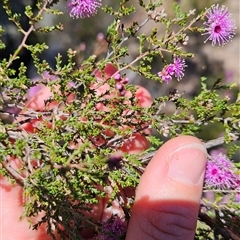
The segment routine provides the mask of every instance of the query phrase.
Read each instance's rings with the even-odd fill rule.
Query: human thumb
[[[129,240],[154,240],[193,240],[195,232],[201,196],[207,157],[207,153],[205,148],[200,140],[191,136],[181,136],[170,140],[163,145],[157,152],[150,162],[141,178],[140,183],[137,189],[135,201],[126,239]]]

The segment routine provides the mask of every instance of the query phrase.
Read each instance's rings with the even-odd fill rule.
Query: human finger
[[[194,237],[204,177],[207,155],[206,150],[200,140],[191,136],[180,136],[169,141],[162,146],[150,162],[141,178],[137,191],[135,201],[126,240],[138,239],[151,240],[149,239],[174,240],[192,240]]]

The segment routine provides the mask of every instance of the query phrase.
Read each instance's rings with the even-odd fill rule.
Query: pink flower
[[[162,80],[168,83],[168,82],[172,80],[172,76],[174,75],[174,65],[172,64],[170,64],[166,66],[162,71],[158,73],[158,76],[162,78]]]
[[[224,189],[236,189],[238,185],[238,177],[235,173],[234,170],[234,166],[232,162],[228,159],[226,155],[225,155],[221,153],[213,155],[212,155],[208,162],[207,161],[205,176],[205,184],[208,188],[209,187]]]
[[[183,58],[179,57],[174,57],[174,70],[175,76],[179,82],[179,80],[181,80],[184,75],[184,71],[185,67],[187,67],[186,63],[185,65],[185,60]]]
[[[70,16],[74,18],[81,18],[90,17],[95,14],[97,13],[97,8],[101,7],[101,0],[70,0],[68,4],[68,6],[70,10]]]
[[[228,9],[224,6],[219,7],[219,5],[214,5],[209,9],[207,11],[206,15],[207,21],[203,24],[207,26],[206,27],[205,29],[206,33],[202,34],[204,35],[208,34],[209,35],[205,42],[209,40],[211,40],[213,46],[217,44],[220,46],[225,44],[229,42],[233,37],[235,34],[235,28],[236,30],[234,19],[233,21],[232,16],[229,12]]]
[[[175,57],[174,56],[173,63],[168,65],[160,72],[158,72],[158,76],[165,82],[169,83],[172,79],[173,75],[177,78],[178,81],[181,80],[184,75],[184,71],[187,66],[184,59],[180,57]]]

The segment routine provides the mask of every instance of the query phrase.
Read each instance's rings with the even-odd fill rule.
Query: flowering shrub
[[[64,239],[79,239],[86,234],[83,229],[89,228],[92,239],[124,239],[134,197],[130,194],[125,195],[124,190],[135,188],[149,160],[166,139],[185,134],[200,136],[206,125],[221,125],[221,132],[224,136],[209,140],[203,139],[208,150],[224,145],[228,151],[227,155],[221,153],[209,155],[209,159],[206,169],[203,201],[198,219],[203,223],[196,231],[195,239],[212,239],[209,237],[219,235],[221,239],[230,239],[229,236],[240,237],[239,226],[233,223],[239,222],[239,163],[230,160],[239,148],[237,142],[240,136],[240,108],[239,93],[235,84],[224,84],[217,78],[211,87],[206,76],[199,76],[200,91],[190,99],[186,98],[183,92],[178,91],[178,82],[186,77],[187,59],[195,57],[187,48],[190,32],[207,36],[205,42],[211,41],[213,46],[230,44],[235,34],[236,28],[234,19],[225,6],[213,5],[195,15],[195,11],[182,12],[177,4],[174,9],[174,16],[168,16],[161,1],[145,3],[139,0],[134,7],[125,0],[119,1],[117,10],[113,2],[106,6],[104,0],[71,0],[64,2],[66,13],[73,18],[89,18],[101,11],[113,17],[113,21],[108,27],[104,38],[106,49],[99,55],[90,55],[81,61],[80,66],[76,64],[77,50],[68,49],[66,64],[59,53],[56,57],[56,66],[52,67],[43,57],[42,53],[48,49],[46,42],[28,43],[28,39],[33,32],[50,34],[54,31],[62,31],[64,27],[62,23],[52,26],[39,27],[40,21],[44,19],[46,13],[51,13],[57,16],[63,14],[57,7],[60,0],[40,0],[35,7],[26,4],[24,14],[28,18],[29,29],[24,29],[21,22],[22,14],[14,12],[9,0],[4,0],[1,5],[10,20],[22,35],[21,43],[14,52],[1,60],[0,67],[1,112],[3,116],[0,123],[0,163],[0,174],[23,187],[25,202],[23,216],[29,219],[43,213],[42,218],[36,223],[31,222],[31,227],[35,229],[46,223],[48,233],[54,240],[56,231]],[[176,88],[171,90],[169,94],[152,99],[151,95],[144,87],[132,85],[128,72],[133,72],[141,77],[158,83],[160,88],[165,84],[176,81]],[[28,70],[20,53],[25,50],[29,52],[39,77],[33,80],[29,77]],[[142,23],[136,21],[124,26],[124,19],[136,11],[136,7],[142,7],[147,17]],[[117,207],[119,213],[103,220],[93,206]],[[144,28],[150,21],[165,26],[165,33],[161,35],[158,28],[152,28],[150,34],[144,33]],[[138,44],[138,54],[132,59],[128,57],[130,49],[128,43],[133,38]],[[165,107],[170,102],[174,107],[175,111],[169,114]],[[164,63],[157,71],[153,66],[155,60]],[[215,194],[216,200],[212,203],[207,196],[208,192]],[[234,95],[232,99],[222,94],[226,89]],[[16,69],[13,64],[20,59],[20,66]],[[6,47],[2,37],[0,51]],[[227,197],[228,201],[222,206],[221,201]],[[3,25],[0,29],[2,36],[5,30]]]

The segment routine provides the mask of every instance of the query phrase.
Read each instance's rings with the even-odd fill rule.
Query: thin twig
[[[225,140],[224,142],[224,137],[220,137],[218,138],[204,142],[204,146],[208,149],[224,144]],[[143,163],[148,163],[151,159],[156,153],[158,151],[154,151],[150,153],[148,153],[142,156],[139,160]]]
[[[7,67],[8,69],[9,67],[16,58],[18,54],[19,54],[22,49],[22,48],[26,47],[26,42],[29,36],[34,29],[34,25],[31,25],[27,32],[22,29],[21,30],[21,31],[24,35],[24,37],[21,43],[18,48],[11,57],[8,62]],[[48,4],[48,0],[45,0],[42,7],[39,11],[36,17],[37,18],[39,18],[42,14],[46,8],[47,4]]]
[[[5,159],[1,164],[12,178],[15,179],[18,184],[23,187],[24,186],[25,178],[20,175],[11,165],[7,159]]]

